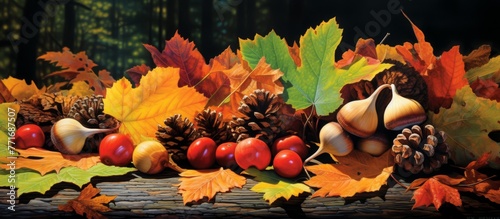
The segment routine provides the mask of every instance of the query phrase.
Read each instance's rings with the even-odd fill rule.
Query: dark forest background
[[[11,76],[35,81],[39,85],[49,83],[43,76],[54,70],[53,66],[35,58],[48,51],[61,51],[64,46],[69,47],[72,52],[86,51],[87,55],[101,68],[109,70],[116,79],[122,77],[126,69],[144,63],[154,67],[150,55],[141,44],[146,43],[163,49],[166,40],[171,38],[176,31],[182,36],[194,42],[207,61],[221,52],[229,46],[235,51],[238,47],[238,38],[252,38],[257,34],[265,35],[273,29],[291,45],[295,41],[310,27],[334,17],[344,30],[342,46],[337,50],[337,60],[343,51],[354,45],[359,37],[371,37],[378,43],[387,33],[391,34],[383,43],[391,45],[401,44],[406,41],[415,42],[415,38],[410,25],[398,9],[402,9],[426,34],[426,38],[433,46],[437,55],[455,45],[461,45],[461,53],[466,54],[483,44],[491,44],[494,56],[500,52],[500,39],[499,4],[493,0],[476,1],[394,0],[377,1],[367,0],[356,1],[324,0],[135,0],[128,1],[115,0],[0,0],[0,29],[0,78]]]

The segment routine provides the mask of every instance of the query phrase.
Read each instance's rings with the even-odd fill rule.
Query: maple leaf
[[[382,185],[386,184],[389,177],[393,170],[393,157],[389,151],[378,157],[374,157],[366,153],[360,151],[354,150],[348,156],[336,157],[340,164],[323,164],[310,166],[306,166],[306,169],[316,175],[304,183],[313,187],[320,188],[311,197],[329,197],[334,196],[347,197],[351,197],[358,193],[379,191]]]
[[[467,71],[473,68],[479,67],[487,63],[488,63],[490,54],[491,52],[491,47],[488,45],[481,45],[478,49],[474,50],[466,56],[463,57],[463,59],[466,72]]]
[[[227,47],[223,52],[212,59],[210,61],[210,66],[214,66],[213,62],[217,62],[225,68],[223,69],[229,69],[233,67],[235,65],[239,63],[240,63],[240,57],[232,51],[230,47]]]
[[[429,122],[441,130],[445,131],[448,137],[446,141],[450,148],[451,159],[458,165],[464,166],[486,152],[491,152],[489,159],[489,165],[494,168],[500,168],[500,143],[494,141],[487,136],[491,131],[500,130],[500,103],[483,98],[477,97],[468,85],[457,91],[457,92],[449,109],[441,108],[439,113],[429,113]]]
[[[458,190],[442,183],[438,180],[434,178],[430,178],[419,188],[415,191],[411,200],[415,200],[415,204],[413,205],[412,209],[422,206],[428,206],[434,204],[437,211],[443,203],[447,202],[459,207],[463,204],[462,203]]]
[[[12,102],[16,100],[15,99],[12,95],[10,91],[8,89],[3,82],[4,81],[0,81],[0,103],[8,102]]]
[[[49,172],[54,171],[58,173],[61,169],[65,167],[72,166],[80,168],[86,170],[90,168],[100,162],[99,155],[95,154],[66,155],[59,153],[61,152],[50,151],[38,148],[30,148],[26,149],[15,149],[20,155],[16,160],[16,168],[26,168],[30,169],[35,170],[41,174],[42,176]],[[9,164],[9,159],[1,156],[0,161],[1,167],[7,171],[10,167],[6,165]]]
[[[102,195],[96,196],[100,193],[100,189],[94,188],[91,183],[82,190],[77,198],[70,200],[64,205],[59,205],[58,208],[59,210],[67,212],[71,212],[75,211],[78,214],[83,216],[85,214],[88,219],[99,218],[105,218],[101,213],[111,211],[111,209],[105,205],[112,201],[117,197],[115,196],[110,196]]]
[[[290,55],[292,58],[296,66],[301,66],[300,51],[300,49],[297,43],[298,42],[294,42],[292,46],[288,48]]]
[[[377,59],[381,61],[382,62],[385,60],[390,59],[398,61],[404,64],[406,63],[406,62],[402,56],[397,52],[396,48],[385,44],[378,44],[377,46],[376,44]]]
[[[135,144],[141,143],[142,136],[147,137],[154,137],[158,124],[162,124],[166,118],[175,114],[179,114],[193,122],[197,111],[201,111],[207,102],[207,98],[193,88],[189,87],[178,87],[177,82],[179,79],[179,68],[167,68],[157,67],[151,71],[140,80],[141,87],[133,88],[130,82],[125,77],[114,83],[112,87],[107,89],[107,96],[103,99],[104,107],[104,113],[109,114],[121,122],[118,132],[130,135]]]
[[[105,88],[110,86],[114,81],[114,80],[106,70],[100,70],[97,75],[92,69],[97,66],[93,61],[89,59],[83,51],[76,54],[72,53],[68,47],[64,47],[62,52],[48,52],[38,57],[40,59],[54,63],[58,66],[62,68],[62,70],[51,73],[44,77],[60,76],[71,82],[69,83],[74,83],[78,81],[84,81],[88,82],[90,86],[94,88],[96,94],[105,95]]]
[[[302,183],[298,183],[290,179],[283,178],[276,174],[274,170],[270,169],[262,171],[252,167],[242,173],[253,176],[255,180],[260,181],[249,190],[260,193],[264,193],[263,198],[271,204],[280,198],[284,198],[285,200],[289,200],[293,196],[297,197],[302,193],[306,192],[306,193],[310,192],[310,188]]]
[[[335,67],[339,68],[343,68],[352,64],[352,63],[357,61],[363,57],[365,57],[368,61],[368,65],[377,64],[381,62],[377,59],[377,53],[375,44],[373,39],[364,39],[360,38],[357,43],[355,49],[355,51],[350,50],[350,49],[342,54],[342,59],[338,61],[335,63]]]
[[[253,69],[258,63],[262,57],[266,57],[266,62],[270,64],[273,69],[278,69],[285,74],[282,78],[285,84],[291,84],[286,86],[283,95],[285,102],[292,105],[295,109],[300,110],[313,106],[318,115],[327,115],[339,107],[343,102],[340,96],[340,91],[343,86],[348,83],[352,83],[364,79],[371,79],[374,75],[382,70],[390,67],[390,64],[369,65],[365,57],[352,64],[348,69],[340,69],[335,67],[335,51],[341,40],[342,36],[342,29],[339,28],[334,18],[327,22],[323,22],[314,29],[310,28],[306,32],[300,39],[300,52],[301,66],[297,67],[288,50],[288,46],[285,40],[280,38],[273,30],[265,37],[257,35],[254,40],[244,40],[240,39],[240,45],[243,57]]]
[[[466,73],[466,76],[470,83],[471,83],[478,78],[487,79],[485,78],[490,78],[498,82],[500,81],[500,56],[496,56],[496,57],[489,59],[489,61],[485,64],[481,66],[469,69]]]
[[[485,79],[477,78],[477,80],[470,84],[471,87],[475,94],[479,97],[487,98],[488,99],[495,100],[500,103],[500,91],[499,86],[496,82],[491,79]]]
[[[23,78],[23,80],[17,79],[11,76],[10,75],[7,79],[3,79],[2,81],[5,86],[12,96],[17,100],[24,100],[28,99],[39,92],[41,91],[37,88],[37,87],[33,81],[29,86]]]
[[[132,81],[135,85],[136,87],[140,85],[140,79],[144,76],[150,71],[150,67],[144,64],[140,65],[138,65],[131,68],[125,71],[130,77]]]
[[[84,81],[78,81],[74,83],[73,84],[71,88],[68,92],[67,95],[73,95],[82,97],[87,96],[89,96],[95,93],[90,87],[89,84]]]
[[[239,175],[231,171],[233,170],[220,168],[221,169],[205,170],[187,170],[179,174],[182,177],[178,180],[182,182],[176,185],[179,191],[182,195],[184,204],[194,201],[198,201],[207,196],[209,200],[213,198],[218,192],[226,192],[235,187],[241,188],[245,185],[246,181],[245,177]]]
[[[492,153],[485,153],[476,160],[469,163],[464,170],[465,182],[467,186],[456,187],[459,191],[468,192],[474,193],[479,196],[483,196],[496,203],[500,204],[500,181],[496,181],[492,180],[486,175],[478,171],[478,169],[488,165],[488,160],[491,154]]]

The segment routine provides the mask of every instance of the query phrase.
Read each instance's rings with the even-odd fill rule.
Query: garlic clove
[[[423,107],[415,100],[406,98],[398,94],[395,84],[391,84],[392,94],[392,98],[385,110],[384,115],[384,126],[389,130],[398,131],[410,126],[422,123],[427,119],[425,111]]]
[[[363,138],[358,141],[356,146],[358,150],[368,153],[374,156],[379,156],[389,149],[391,145],[390,145],[388,140],[385,134],[380,132],[378,132],[373,135],[366,138]]]
[[[378,87],[368,98],[361,100],[357,100],[349,102],[342,107],[339,111],[337,115],[337,120],[340,125],[348,132],[359,137],[365,138],[374,134],[377,129],[378,125],[378,117],[376,109],[376,102],[377,98],[381,91],[390,86],[387,84]]]
[[[305,160],[304,164],[305,164],[320,155],[324,153],[328,153],[334,156],[344,156],[350,153],[353,149],[353,142],[349,136],[340,125],[339,123],[334,122],[330,122],[321,128],[319,136],[320,140],[317,151],[315,153]]]
[[[55,147],[59,151],[64,154],[68,154],[73,155],[80,153],[85,143],[86,138],[94,134],[112,131],[114,129],[91,129],[87,128],[80,124],[77,120],[70,118],[65,118],[58,121],[52,126],[51,131],[51,140]]]

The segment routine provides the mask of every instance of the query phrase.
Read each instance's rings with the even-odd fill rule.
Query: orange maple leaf
[[[434,204],[437,211],[443,203],[446,202],[450,203],[456,206],[461,206],[462,202],[458,190],[442,183],[438,179],[434,178],[430,178],[419,188],[415,191],[411,200],[415,200],[415,204],[413,205],[412,209],[422,206],[428,206]]]
[[[62,68],[62,70],[54,72],[45,76],[45,77],[60,76],[68,80],[72,83],[79,81],[85,81],[89,83],[89,85],[95,89],[95,93],[98,94],[105,95],[105,88],[110,86],[114,81],[109,72],[102,70],[96,74],[92,69],[97,66],[93,61],[89,59],[84,51],[74,54],[66,47],[64,47],[62,52],[48,52],[42,55],[37,58],[54,63],[58,66]]]
[[[379,157],[374,157],[366,153],[360,151],[354,150],[349,155],[341,157],[336,157],[340,163],[338,164],[323,164],[310,166],[306,166],[307,170],[315,174],[312,178],[304,182],[306,184],[313,187],[319,188],[311,197],[329,197],[333,196],[348,197],[352,197],[357,193],[378,191],[382,185],[386,185],[388,177],[389,177],[393,170],[393,157],[389,151],[388,151]]]
[[[108,196],[104,195],[96,196],[100,193],[100,189],[95,188],[90,184],[85,187],[77,198],[68,201],[67,204],[57,206],[59,210],[67,212],[71,212],[75,211],[78,214],[83,216],[85,214],[88,219],[101,218],[105,218],[101,213],[111,211],[111,209],[105,205],[107,205],[116,198],[116,196]]]
[[[203,170],[188,170],[178,174],[182,177],[178,180],[182,182],[176,185],[179,191],[182,195],[184,204],[194,201],[198,201],[205,197],[206,197],[210,200],[219,192],[226,192],[235,187],[242,188],[246,182],[246,178],[235,173],[229,169],[219,168],[221,169]]]
[[[301,66],[300,49],[297,43],[298,42],[294,42],[292,46],[293,47],[288,47],[288,49],[289,53],[297,67],[299,67]]]
[[[86,170],[94,166],[101,161],[98,154],[65,155],[58,152],[50,151],[42,149],[36,148],[29,148],[24,150],[22,149],[15,149],[21,155],[15,160],[16,168],[27,168],[38,171],[42,176],[49,172],[54,171],[58,173],[62,168],[72,166],[80,168]],[[9,164],[9,160],[4,157],[0,158],[1,168],[7,170],[10,168],[7,164]]]
[[[140,79],[144,76],[150,71],[150,67],[144,64],[140,65],[138,65],[131,68],[125,71],[130,77],[132,81],[135,85],[136,87],[139,86],[140,82]]]

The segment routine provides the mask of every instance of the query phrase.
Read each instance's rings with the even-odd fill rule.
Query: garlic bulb
[[[86,138],[98,133],[110,132],[115,129],[91,129],[87,128],[80,124],[77,120],[70,118],[65,118],[58,121],[52,126],[51,131],[51,140],[56,148],[63,154],[70,154],[72,155],[80,153],[85,143]]]
[[[353,149],[353,142],[347,134],[337,122],[331,122],[324,125],[320,131],[319,137],[320,139],[320,144],[318,144],[318,149],[315,153],[305,160],[304,165],[308,162],[321,154],[325,153],[329,153],[334,156],[344,156],[350,153]]]
[[[378,116],[376,110],[376,101],[378,96],[381,91],[389,86],[387,83],[378,87],[368,98],[361,100],[357,100],[349,102],[342,107],[337,114],[337,118],[338,122],[346,131],[359,137],[365,138],[375,133],[378,125]]]
[[[135,148],[132,157],[132,162],[136,168],[140,171],[144,173],[150,174],[154,174],[158,173],[162,171],[167,167],[172,169],[178,172],[182,172],[187,171],[179,166],[171,159],[171,156],[163,145],[156,141],[150,140],[139,143]]]
[[[132,158],[132,162],[136,168],[140,171],[144,173],[150,174],[154,174],[158,173],[162,171],[166,168],[169,161],[169,155],[167,151],[164,146],[160,143],[156,141],[144,141],[137,145],[134,150]]]
[[[379,156],[389,149],[390,145],[386,135],[380,132],[378,132],[373,135],[366,138],[362,138],[357,142],[356,146],[358,150],[368,153],[374,156]]]
[[[384,115],[384,123],[385,127],[389,130],[393,130],[398,131],[410,126],[422,123],[427,119],[425,111],[423,107],[415,100],[406,98],[398,94],[395,84],[391,84],[392,94],[392,98],[385,110]]]

